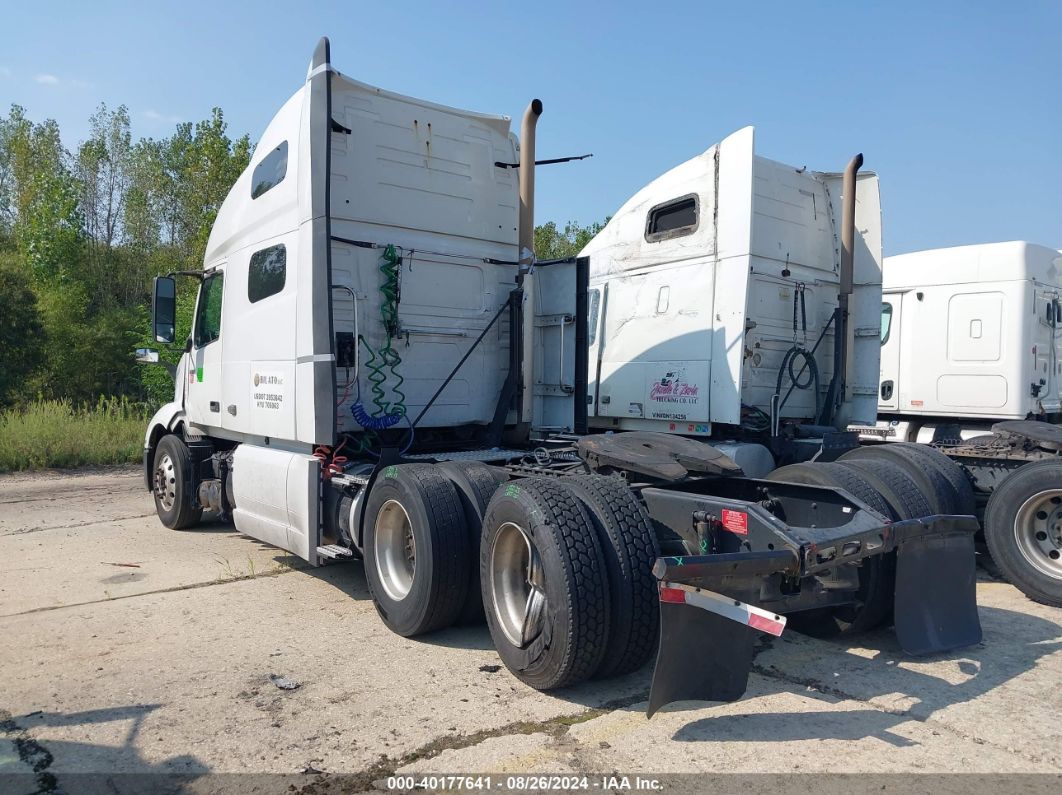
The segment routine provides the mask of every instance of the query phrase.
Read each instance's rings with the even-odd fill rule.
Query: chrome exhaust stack
[[[843,196],[841,240],[840,278],[839,295],[842,296],[847,310],[847,297],[853,292],[856,194],[856,185],[857,175],[864,162],[863,154],[859,153],[852,158],[844,171],[842,187]]]
[[[521,126],[520,141],[519,176],[519,260],[521,264],[521,276],[526,275],[522,272],[533,264],[534,250],[534,210],[536,129],[538,120],[543,110],[542,102],[538,99],[533,99],[525,110]]]
[[[533,407],[534,308],[534,281],[533,276],[534,252],[535,137],[538,120],[544,108],[540,99],[533,99],[525,110],[521,126],[519,169],[519,217],[518,238],[520,267],[517,282],[523,290],[521,364],[520,436],[528,437]]]
[[[819,425],[831,425],[845,399],[847,375],[849,316],[849,299],[854,289],[854,261],[856,194],[857,175],[864,162],[863,154],[859,153],[850,160],[843,174],[840,268],[838,294],[838,304],[834,321],[834,371],[819,421]]]

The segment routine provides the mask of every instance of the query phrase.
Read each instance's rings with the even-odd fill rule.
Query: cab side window
[[[194,343],[196,347],[202,347],[218,339],[220,335],[223,289],[223,272],[218,272],[207,277],[201,284],[194,333]]]
[[[890,337],[893,306],[889,303],[885,301],[882,305],[881,316],[881,333],[880,331],[881,345],[883,346],[887,343]]]

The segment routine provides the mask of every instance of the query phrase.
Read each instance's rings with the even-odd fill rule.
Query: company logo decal
[[[678,368],[668,371],[660,378],[652,383],[649,389],[649,416],[654,419],[689,421],[688,411],[699,407],[701,386],[688,380],[685,368]],[[687,432],[694,432],[694,426],[690,425]]]
[[[697,404],[699,400],[700,385],[688,383],[684,369],[667,372],[664,377],[654,382],[650,389],[650,399],[659,402],[687,404]]]
[[[255,389],[252,393],[255,408],[276,411],[282,410],[285,399],[284,377],[282,373],[255,372],[252,379]]]

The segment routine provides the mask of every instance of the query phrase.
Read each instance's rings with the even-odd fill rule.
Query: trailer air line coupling
[[[400,332],[398,305],[400,298],[400,272],[402,257],[395,246],[390,244],[385,247],[379,269],[382,274],[380,314],[387,340],[379,350],[374,350],[364,337],[359,335],[358,344],[363,345],[370,356],[364,363],[368,373],[367,378],[371,384],[372,400],[375,409],[371,414],[366,408],[362,400],[360,388],[360,373],[354,374],[357,382],[354,399],[350,408],[353,418],[370,436],[362,440],[359,452],[363,452],[371,444],[372,434],[398,424],[407,414],[405,395],[401,388],[405,378],[397,370],[401,362],[401,356],[391,343]],[[384,384],[389,382],[393,400],[387,400]]]
[[[695,531],[698,539],[699,553],[703,555],[710,554],[713,550],[714,546],[714,535],[715,527],[718,523],[717,517],[705,511],[695,511],[692,516]]]

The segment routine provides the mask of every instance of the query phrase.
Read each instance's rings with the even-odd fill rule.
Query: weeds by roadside
[[[146,406],[121,398],[101,398],[95,405],[77,406],[67,401],[40,401],[0,412],[0,472],[138,462],[142,455],[145,427],[150,411]]]

